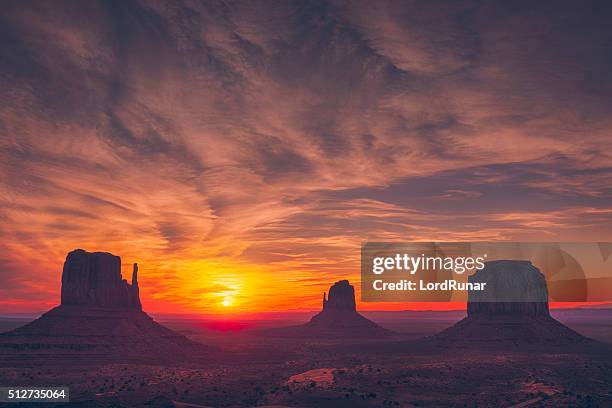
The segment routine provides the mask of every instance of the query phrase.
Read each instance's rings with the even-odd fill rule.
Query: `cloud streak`
[[[534,240],[612,240],[612,166],[609,110],[612,103],[609,12],[593,7],[545,3],[519,5],[443,2],[176,2],[138,1],[73,3],[9,2],[0,12],[0,201],[2,278],[7,284],[0,306],[11,310],[27,298],[34,311],[57,302],[58,278],[64,254],[75,247],[111,251],[142,265],[144,303],[152,310],[219,311],[220,299],[230,291],[238,310],[283,310],[297,303],[315,308],[322,290],[341,276],[357,280],[359,247],[364,240]]]

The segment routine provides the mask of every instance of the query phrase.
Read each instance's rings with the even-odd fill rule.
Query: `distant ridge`
[[[91,253],[78,248],[67,255],[62,275],[61,304],[30,323],[9,332],[0,334],[0,358],[27,361],[28,357],[59,360],[68,357],[73,362],[80,357],[83,362],[99,360],[112,360],[129,361],[152,358],[178,358],[204,350],[203,346],[157,323],[143,311],[139,295],[138,276],[138,266],[134,263],[131,284],[121,277],[121,259],[109,253],[99,252]]]

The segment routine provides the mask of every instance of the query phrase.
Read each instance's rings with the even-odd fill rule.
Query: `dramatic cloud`
[[[53,2],[16,1],[3,4],[0,21],[0,310],[40,310],[57,302],[62,261],[70,249],[107,250],[141,264],[144,302],[150,311],[218,311],[223,300],[230,299],[235,310],[277,310],[318,305],[321,291],[342,276],[358,281],[359,245],[366,240],[612,240],[612,97],[611,10],[577,3],[321,1],[168,2],[156,1]]]

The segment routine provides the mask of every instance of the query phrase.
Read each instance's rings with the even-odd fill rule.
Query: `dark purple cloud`
[[[612,102],[612,9],[604,2],[497,2],[297,1],[191,2],[123,1],[75,2],[8,1],[0,8],[0,228],[3,239],[0,257],[11,260],[10,276],[14,299],[40,298],[41,288],[27,284],[38,277],[33,267],[14,267],[25,259],[46,271],[59,269],[65,252],[76,247],[111,250],[149,265],[152,284],[149,300],[168,301],[180,287],[192,290],[176,301],[188,305],[205,287],[243,287],[230,296],[255,306],[271,288],[254,289],[265,279],[273,287],[318,276],[323,288],[335,276],[356,276],[359,244],[365,240],[440,239],[482,239],[611,240],[611,112]],[[212,308],[224,291],[203,298],[196,308]]]

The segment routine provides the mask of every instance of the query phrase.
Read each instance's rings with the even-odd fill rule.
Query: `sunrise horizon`
[[[140,270],[139,281],[141,285],[141,297],[144,309],[154,315],[164,317],[172,316],[179,318],[212,318],[222,320],[257,319],[275,318],[294,315],[304,315],[316,313],[321,310],[321,302],[323,293],[327,293],[329,288],[334,282],[347,278],[356,288],[356,298],[357,308],[363,312],[445,312],[466,311],[467,301],[413,302],[408,301],[396,302],[365,302],[361,300],[360,291],[360,277],[358,272],[352,276],[338,276],[334,281],[322,282],[318,285],[312,285],[312,291],[321,290],[312,295],[299,295],[303,289],[299,284],[295,284],[293,297],[284,296],[279,304],[260,308],[247,307],[237,299],[249,297],[247,288],[230,290],[218,293],[217,303],[207,304],[206,308],[200,310],[193,308],[194,302],[190,302],[187,307],[175,303],[170,299],[156,299],[148,289],[151,279],[147,274],[147,267],[135,259],[133,263],[122,258],[121,269],[123,279],[129,280],[134,263],[138,263]],[[41,301],[40,303],[3,301],[2,315],[6,316],[15,315],[30,315],[35,316],[60,303],[60,291],[58,286],[56,300]],[[595,302],[591,301],[576,302],[572,301],[550,301],[549,305],[550,309],[564,309],[598,307],[612,307],[612,303],[604,301]],[[300,306],[284,306],[288,300],[294,304],[298,298]],[[108,251],[97,250],[89,252],[98,252],[109,253]],[[252,292],[251,297],[258,298],[257,294]],[[61,276],[61,266],[58,272]]]

